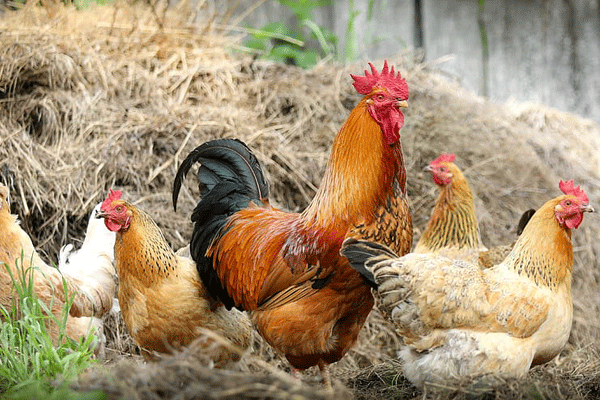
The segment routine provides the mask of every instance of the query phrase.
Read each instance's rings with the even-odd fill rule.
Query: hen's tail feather
[[[517,236],[520,236],[523,231],[527,225],[529,221],[535,213],[537,211],[534,209],[530,209],[526,211],[525,211],[520,218],[517,229]]]
[[[365,280],[371,287],[375,288],[379,287],[372,271],[372,266],[380,261],[394,259],[399,257],[393,251],[383,244],[364,240],[358,240],[354,238],[348,238],[343,242],[340,253],[347,258],[351,265]]]
[[[59,252],[59,265],[59,269],[61,269],[60,267],[64,267],[67,263],[69,259],[69,257],[72,251],[74,246],[72,244],[69,244],[62,246]]]
[[[269,187],[257,158],[244,143],[236,139],[221,139],[207,142],[199,146],[190,153],[182,163],[178,170],[174,181],[173,194],[173,205],[176,211],[177,200],[182,183],[191,167],[197,162],[201,164],[198,173],[200,193],[203,197],[213,189],[221,181],[234,181],[241,182],[246,189],[246,194],[249,198],[260,200],[269,198]]]

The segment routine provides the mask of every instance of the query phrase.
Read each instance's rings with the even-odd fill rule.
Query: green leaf
[[[291,61],[295,62],[296,56],[300,52],[297,47],[285,44],[274,46],[269,54],[269,58],[281,62],[286,62]]]
[[[317,8],[331,4],[331,2],[327,0],[320,0],[322,1],[314,0],[279,0],[279,3],[288,8],[295,14],[296,18],[300,21],[308,20],[312,20],[313,16],[313,10]]]
[[[244,42],[244,46],[254,50],[262,51],[262,52],[266,51],[268,46],[270,46],[270,39],[268,40],[259,39],[255,38],[250,38],[252,39],[249,39]]]
[[[322,29],[318,25],[312,21],[303,21],[302,25],[308,27],[312,33],[313,37],[315,37],[319,43],[321,47],[321,49],[325,55],[330,55],[333,50],[333,46],[326,39]]]
[[[267,24],[260,28],[260,32],[254,34],[255,37],[262,38],[272,38],[274,34],[282,36],[290,36],[290,29],[285,23],[281,22],[272,22]]]
[[[352,7],[351,12],[347,24],[346,37],[345,60],[351,61],[357,59],[358,50],[357,37],[355,27],[355,18],[361,13],[358,11],[354,11]],[[350,1],[353,8],[353,1]]]
[[[309,69],[313,67],[317,64],[319,57],[318,53],[311,51],[304,51],[297,55],[296,60],[296,64],[300,67],[304,69]]]

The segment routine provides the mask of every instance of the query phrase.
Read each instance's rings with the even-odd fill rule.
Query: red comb
[[[110,189],[109,195],[108,196],[101,205],[101,210],[105,210],[112,202],[121,198],[122,192],[118,190],[116,190]]]
[[[561,180],[559,183],[559,187],[562,192],[567,195],[572,195],[578,198],[580,202],[584,204],[588,204],[589,202],[588,196],[586,194],[579,186],[575,187],[574,185],[574,181],[572,180],[566,182]]]
[[[382,87],[388,90],[391,95],[402,100],[407,100],[409,96],[409,90],[405,79],[401,78],[399,71],[396,75],[393,65],[390,71],[388,68],[387,59],[380,74],[372,63],[368,63],[371,69],[371,74],[365,70],[365,76],[363,76],[350,74],[354,81],[353,85],[360,94],[367,95],[376,87]]]
[[[456,157],[454,153],[450,153],[448,154],[444,153],[442,154],[431,162],[431,165],[435,165],[444,162],[454,162]]]

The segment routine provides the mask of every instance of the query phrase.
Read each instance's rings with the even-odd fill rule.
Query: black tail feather
[[[176,210],[177,201],[181,186],[190,168],[197,162],[201,164],[198,173],[200,191],[203,197],[214,188],[217,183],[225,180],[229,180],[241,182],[247,190],[247,194],[250,198],[258,200],[269,198],[269,188],[261,167],[256,157],[244,143],[236,139],[221,139],[207,142],[193,150],[182,163],[177,172],[174,182],[172,197],[174,209]]]
[[[526,211],[525,211],[520,218],[517,229],[517,236],[520,236],[521,234],[536,211],[535,209],[530,209]]]
[[[182,183],[190,168],[197,162],[201,164],[198,170],[199,186],[202,198],[192,213],[191,220],[195,223],[190,246],[190,254],[195,261],[202,281],[209,293],[215,298],[219,298],[228,309],[235,306],[234,301],[223,286],[215,269],[212,257],[207,257],[206,252],[214,240],[220,235],[230,216],[240,210],[247,207],[251,201],[259,202],[268,198],[268,185],[259,162],[247,146],[239,140],[224,139],[206,142],[191,152],[182,163],[175,178],[173,190],[173,205],[176,210],[177,200]]]
[[[358,240],[354,238],[347,238],[343,243],[339,253],[347,258],[351,265],[363,278],[372,288],[377,288],[377,284],[373,274],[368,267],[375,262],[381,261],[385,259],[394,259],[399,257],[394,252],[385,245],[374,242],[363,240]]]

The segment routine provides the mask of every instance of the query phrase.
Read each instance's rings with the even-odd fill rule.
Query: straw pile
[[[185,245],[192,228],[188,218],[198,198],[194,178],[189,178],[176,214],[170,201],[171,184],[180,161],[197,145],[211,138],[238,137],[250,145],[266,169],[275,202],[291,211],[304,208],[320,183],[333,137],[360,97],[351,87],[349,74],[364,70],[366,62],[349,65],[323,64],[310,71],[259,61],[231,49],[239,48],[240,37],[228,23],[232,9],[212,9],[206,1],[191,9],[185,1],[170,9],[160,2],[152,7],[119,2],[115,5],[79,11],[57,5],[6,12],[0,20],[0,171],[0,180],[8,183],[12,194],[12,207],[49,261],[56,262],[60,245],[82,240],[89,211],[112,188],[122,189],[124,197],[151,213],[175,249]],[[592,122],[537,105],[496,104],[476,96],[438,75],[408,53],[389,59],[407,79],[412,93],[402,134],[417,239],[428,218],[437,190],[421,168],[442,152],[453,152],[474,188],[484,243],[490,246],[513,241],[519,214],[559,194],[558,179],[573,179],[586,190],[593,205],[600,207],[600,128]],[[526,388],[541,384],[554,398],[579,398],[600,385],[597,346],[600,336],[598,215],[589,215],[573,236],[576,248],[573,290],[575,313],[573,331],[568,346],[557,360],[532,372],[526,381],[484,386],[493,393],[519,398]],[[334,367],[334,376],[349,387],[357,397],[392,396],[411,398],[419,394],[397,374],[391,359],[400,340],[378,313],[373,312],[355,348]],[[260,387],[267,381],[279,385],[270,368],[288,366],[257,338],[253,357],[271,362],[269,368],[255,361],[227,372],[208,370],[200,364],[178,366],[176,361],[136,367],[135,358],[130,366],[110,369],[111,376],[142,385],[145,374],[180,386],[176,377],[186,368],[186,381],[235,386],[244,373]],[[86,379],[118,397],[123,388],[97,374]],[[451,396],[471,394],[467,386],[450,389]],[[159,387],[154,395],[172,396]],[[223,379],[206,381],[214,373]]]

